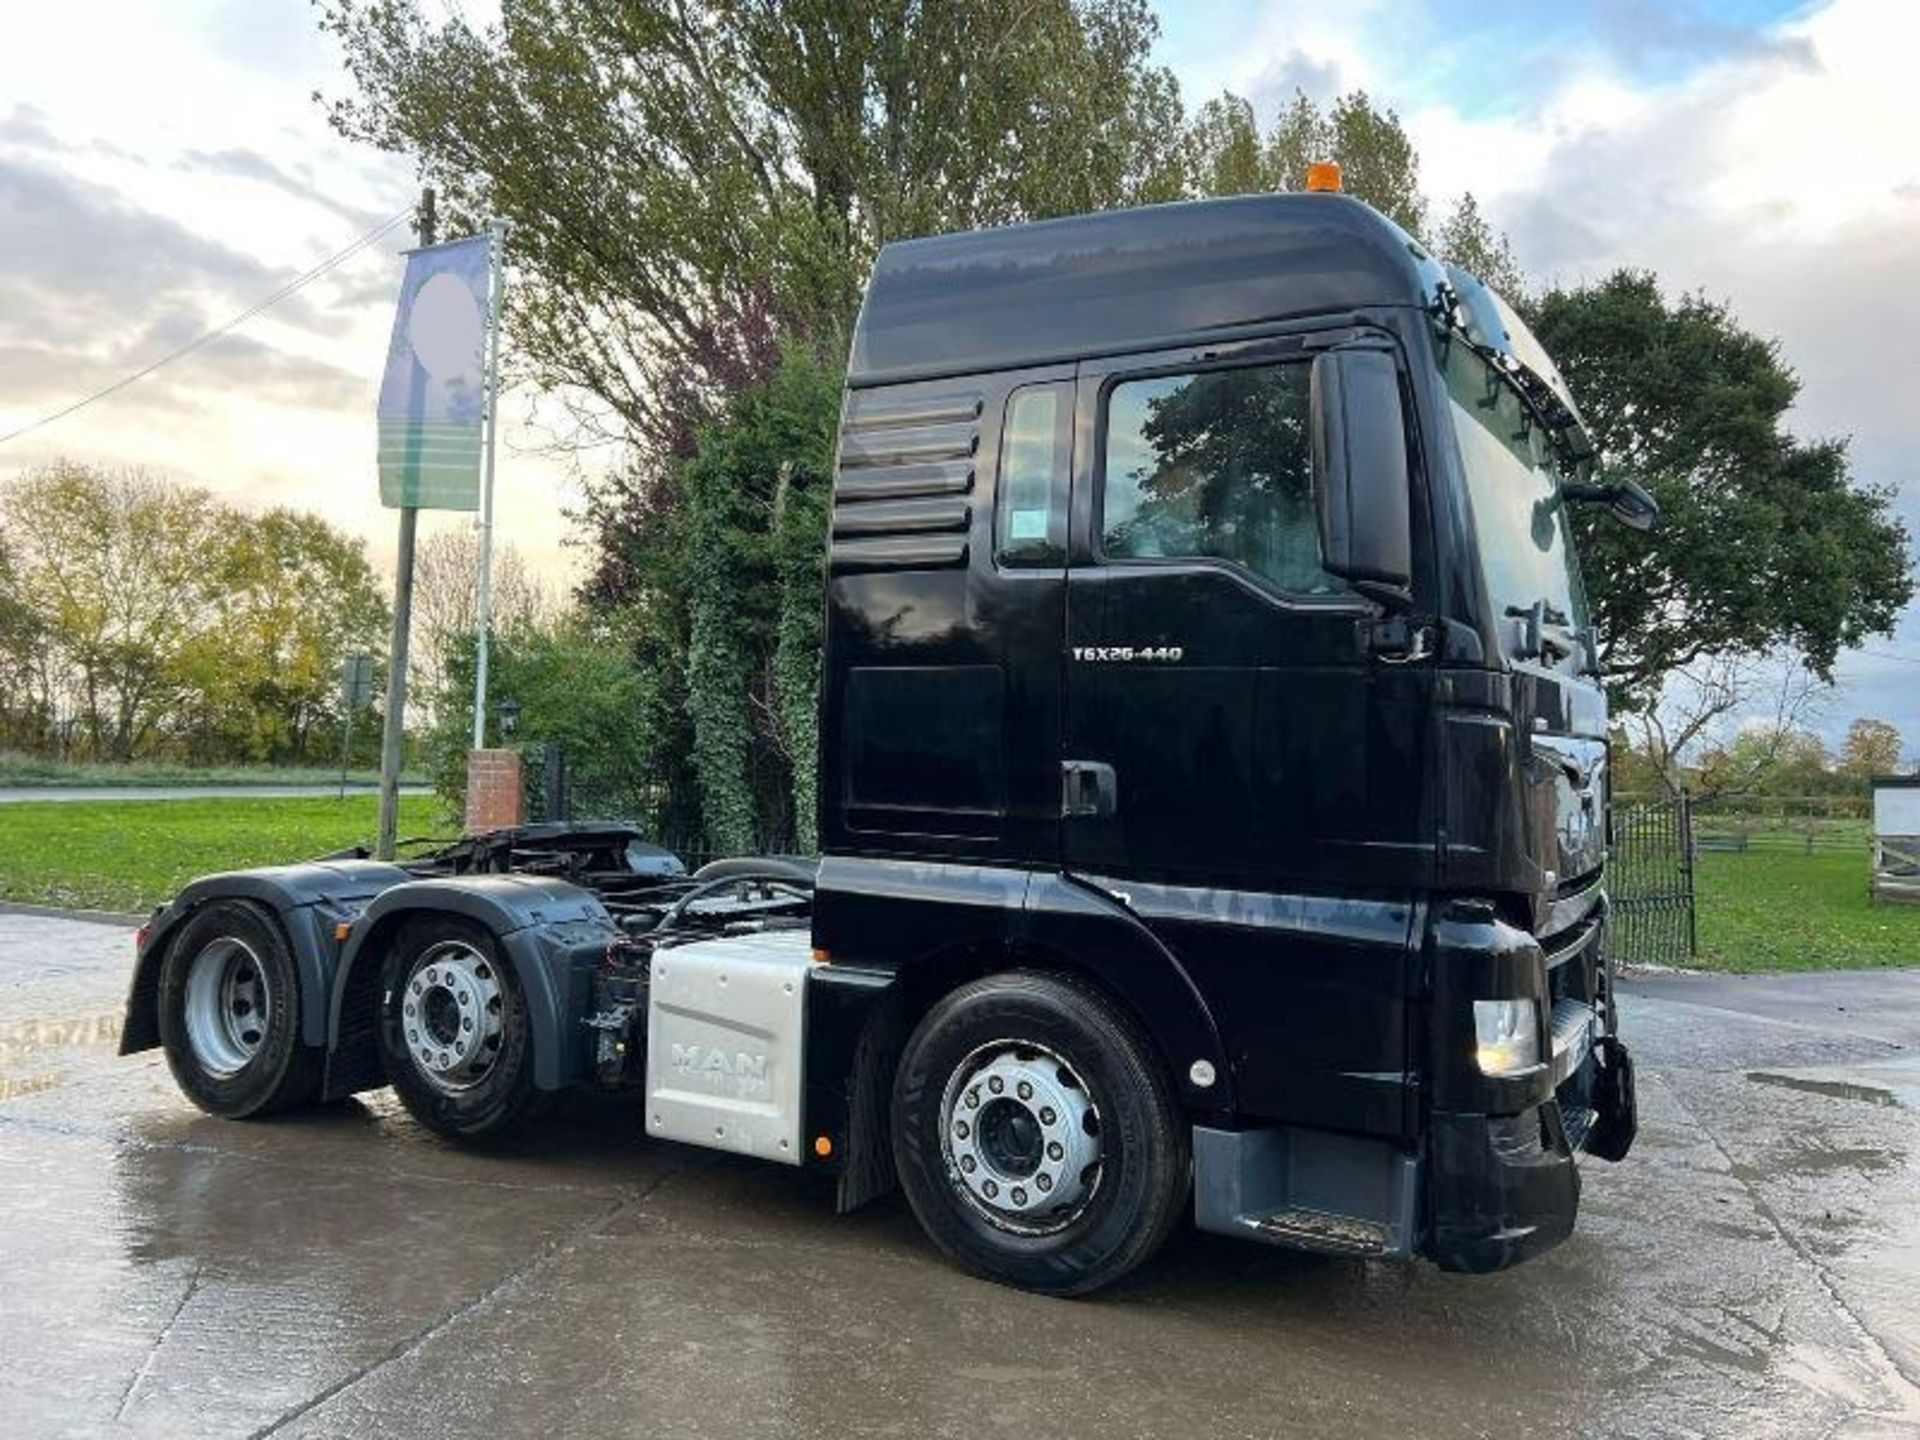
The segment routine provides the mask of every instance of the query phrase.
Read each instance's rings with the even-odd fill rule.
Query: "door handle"
[[[1115,814],[1117,807],[1117,782],[1114,767],[1103,762],[1083,761],[1064,761],[1062,765],[1063,790],[1062,813],[1064,818],[1089,817],[1109,817]]]

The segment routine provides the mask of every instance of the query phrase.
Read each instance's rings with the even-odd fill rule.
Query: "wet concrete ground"
[[[1760,980],[1665,977],[1636,982],[1625,1014],[1642,1072],[1642,1141],[1623,1166],[1588,1165],[1580,1232],[1552,1255],[1502,1275],[1478,1278],[1299,1256],[1187,1232],[1124,1286],[1088,1301],[1047,1301],[970,1280],[941,1263],[896,1200],[836,1219],[828,1187],[795,1172],[643,1141],[625,1108],[583,1103],[511,1151],[468,1154],[420,1132],[384,1093],[298,1117],[241,1125],[204,1118],[180,1100],[159,1057],[113,1057],[130,932],[71,920],[0,914],[0,1436],[249,1436],[994,1436],[1533,1435],[1894,1436],[1920,1433],[1920,971]]]

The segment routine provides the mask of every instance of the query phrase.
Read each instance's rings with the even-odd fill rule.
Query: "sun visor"
[[[1593,445],[1585,421],[1564,380],[1550,356],[1517,313],[1501,296],[1466,270],[1451,264],[1444,267],[1457,304],[1458,318],[1470,343],[1512,374],[1564,450],[1570,468],[1585,467],[1594,459]]]

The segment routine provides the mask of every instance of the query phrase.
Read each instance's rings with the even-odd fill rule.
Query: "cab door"
[[[1336,337],[1303,335],[1227,349],[1185,350],[1081,365],[1077,378],[1075,476],[1068,579],[1062,845],[1065,868],[1122,899],[1164,938],[1207,997],[1237,1059],[1239,1094],[1263,1113],[1315,1123],[1397,1132],[1406,1122],[1406,993],[1412,982],[1410,889],[1433,840],[1425,797],[1425,661],[1381,646],[1374,606],[1322,567],[1310,443],[1313,355]]]

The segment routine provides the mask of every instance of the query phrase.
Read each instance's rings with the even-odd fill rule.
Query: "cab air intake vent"
[[[941,568],[965,564],[980,423],[983,399],[976,393],[896,397],[855,393],[848,398],[834,493],[831,557],[833,571]]]

